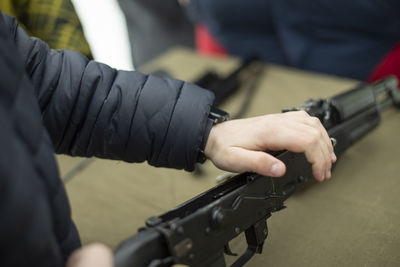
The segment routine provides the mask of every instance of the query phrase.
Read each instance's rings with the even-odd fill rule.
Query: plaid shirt
[[[48,43],[51,48],[56,49],[70,49],[80,52],[91,59],[92,57],[89,46],[85,38],[82,27],[73,5],[70,0],[0,0],[0,9],[4,12],[16,18],[24,29],[31,35],[39,38]]]

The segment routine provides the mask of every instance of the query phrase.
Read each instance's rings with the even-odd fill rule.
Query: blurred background
[[[118,3],[116,0],[87,0],[83,1],[77,0],[72,0],[73,3],[82,23],[86,37],[92,51],[94,59],[107,64],[115,68],[127,70],[133,70],[133,66],[127,27],[125,21],[124,16]]]
[[[368,0],[368,4],[358,1],[353,2],[339,1],[334,3],[324,0],[319,0],[317,4],[312,6],[299,4],[294,1],[283,2],[270,0],[266,1],[251,0],[246,2],[221,0],[216,1],[180,0],[157,1],[149,0],[88,0],[84,1],[72,0],[81,21],[94,58],[116,68],[129,70],[140,67],[168,49],[177,45],[193,48],[200,54],[218,56],[233,55],[243,59],[255,55],[267,62],[371,82],[389,74],[400,76],[400,21],[397,14],[400,9],[399,2]],[[92,12],[95,5],[96,11]]]
[[[320,0],[315,4],[300,4],[296,1],[258,0],[243,1],[233,0],[166,0],[162,1],[150,0],[62,0],[53,1],[43,0],[2,0],[0,6],[2,11],[15,17],[28,33],[45,41],[54,49],[70,49],[78,51],[89,57],[117,68],[127,70],[137,69],[159,56],[171,47],[182,46],[188,47],[202,55],[210,55],[222,58],[229,55],[244,59],[255,56],[265,62],[288,66],[295,68],[371,82],[389,74],[400,76],[400,19],[398,15],[400,8],[400,2],[371,0],[366,4],[362,1],[336,1]]]

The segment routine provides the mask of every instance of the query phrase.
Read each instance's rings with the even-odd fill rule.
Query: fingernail
[[[284,167],[282,163],[274,163],[272,166],[270,172],[271,170],[271,175],[274,176],[279,176],[283,175],[284,171]]]
[[[337,158],[334,152],[332,152],[331,155],[331,159],[334,163],[337,159]]]

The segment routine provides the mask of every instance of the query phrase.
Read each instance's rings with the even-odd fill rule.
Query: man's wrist
[[[198,153],[197,162],[201,163],[205,162],[207,158],[205,154],[205,149],[209,135],[213,126],[216,124],[229,120],[229,114],[226,112],[217,108],[213,107],[212,106],[207,120],[207,122],[206,129],[205,129],[202,141],[200,145]]]

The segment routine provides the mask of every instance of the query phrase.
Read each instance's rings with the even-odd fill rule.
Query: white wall
[[[134,65],[132,64],[129,40],[124,16],[116,0],[72,0],[74,5],[83,25],[84,30],[95,60],[105,63],[117,69],[132,70]]]

